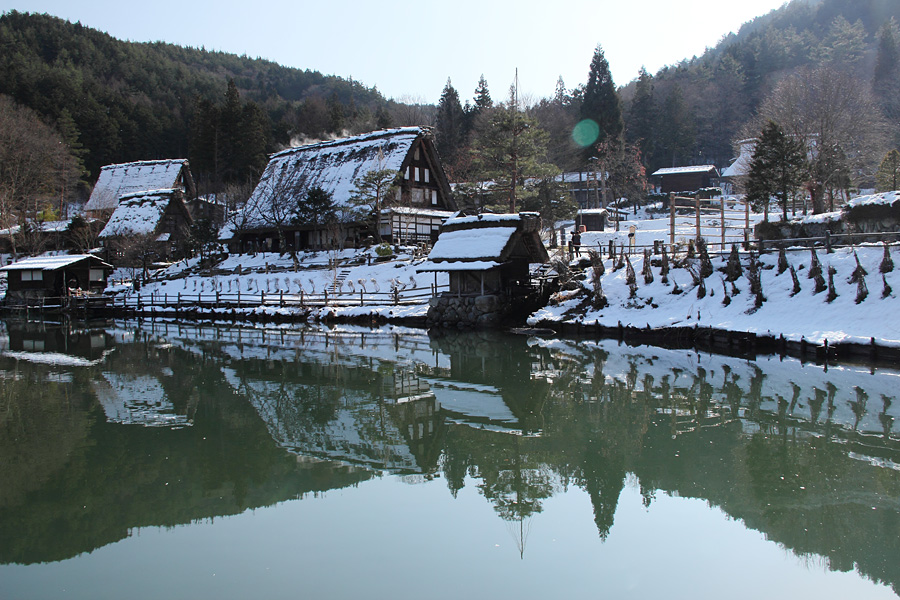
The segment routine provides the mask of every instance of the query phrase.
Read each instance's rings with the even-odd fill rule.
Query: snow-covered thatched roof
[[[420,127],[407,127],[378,131],[358,136],[293,148],[272,155],[260,181],[239,217],[242,227],[250,229],[272,226],[274,214],[291,215],[296,209],[298,200],[305,198],[310,189],[318,187],[330,193],[336,206],[347,206],[358,179],[371,171],[387,169],[399,171],[416,141],[429,134],[429,129]]]
[[[721,173],[722,177],[737,177],[747,175],[749,171],[756,145],[757,140],[755,138],[743,140],[737,143],[740,145],[740,153],[733,163],[726,168]]]
[[[0,271],[27,270],[35,270],[52,271],[72,265],[85,260],[89,260],[102,267],[106,267],[112,270],[112,266],[104,262],[95,256],[88,254],[78,254],[76,255],[68,255],[46,256],[26,258],[1,268]]]
[[[191,194],[193,189],[193,181],[190,174],[189,165],[187,159],[172,159],[168,160],[144,161],[104,166],[101,170],[98,180],[84,209],[86,211],[114,210],[123,196],[142,191],[179,188]]]
[[[540,218],[537,213],[525,213],[515,214],[486,214],[448,219],[428,257],[428,262],[417,270],[423,271],[483,270],[496,267],[509,260],[516,251],[528,253],[532,262],[545,262],[549,257],[539,238]],[[530,243],[518,244],[526,235],[531,237]]]
[[[864,206],[885,206],[889,207],[900,201],[900,190],[892,191],[868,195],[859,196],[852,199],[847,203],[847,207],[851,209]]]
[[[141,235],[147,235],[156,231],[172,199],[178,194],[180,190],[167,189],[163,190],[154,190],[128,195],[122,197],[106,225],[99,235],[101,239],[120,236]]]
[[[691,166],[667,168],[660,169],[651,174],[654,176],[659,176],[683,174],[698,173],[711,173],[716,171],[716,167],[713,165],[700,165],[698,166]]]

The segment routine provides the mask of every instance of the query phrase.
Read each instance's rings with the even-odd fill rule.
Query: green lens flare
[[[581,147],[586,147],[591,145],[598,139],[599,133],[599,125],[594,121],[590,119],[585,119],[578,123],[574,128],[572,134],[573,140]]]

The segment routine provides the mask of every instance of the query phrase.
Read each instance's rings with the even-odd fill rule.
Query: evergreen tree
[[[652,154],[655,137],[657,113],[654,96],[654,86],[652,77],[643,66],[639,72],[638,78],[635,85],[635,91],[630,105],[627,134],[629,141],[637,144],[645,163]]]
[[[442,92],[437,111],[435,141],[437,149],[442,158],[447,164],[452,165],[456,162],[465,140],[465,114],[461,105],[458,93],[452,85],[449,77]]]
[[[397,188],[399,175],[397,171],[389,169],[373,169],[355,181],[350,201],[359,220],[367,223],[377,243],[381,243],[379,224],[382,209],[387,207]]]
[[[548,135],[533,118],[520,112],[512,99],[504,105],[491,111],[485,130],[479,134],[473,142],[472,153],[473,164],[479,179],[493,181],[494,185],[490,191],[495,206],[506,205],[508,212],[516,212],[520,202],[536,193],[536,189],[524,187],[525,180],[546,180],[558,174],[558,169],[546,161]]]
[[[776,197],[782,209],[783,220],[787,220],[787,212],[788,202],[795,190],[802,184],[804,177],[805,151],[802,142],[787,135],[778,124],[770,120],[764,126],[754,152],[747,183],[747,198],[757,210],[762,207],[767,216],[770,196]]]
[[[328,99],[327,105],[329,124],[329,131],[339,134],[343,131],[346,126],[346,117],[343,105],[339,99],[335,91]]]
[[[658,164],[675,167],[680,163],[686,163],[695,144],[695,128],[692,117],[679,85],[675,84],[670,90],[665,100],[658,120],[657,137],[657,151],[659,155]]]
[[[484,75],[482,74],[479,79],[477,87],[475,91],[474,99],[474,103],[472,111],[476,114],[482,113],[492,108],[493,104]]]
[[[880,192],[892,191],[900,189],[900,151],[893,149],[886,154],[883,158],[876,174],[876,189]]]
[[[336,206],[331,193],[318,186],[310,188],[305,199],[299,199],[296,214],[293,221],[297,224],[311,226],[313,234],[313,239],[316,239],[316,232],[322,227],[327,226],[336,220]]]
[[[618,142],[623,134],[624,128],[620,100],[613,82],[608,63],[605,58],[602,47],[598,45],[591,61],[587,84],[584,89],[580,110],[580,119],[593,121],[598,127],[598,133],[595,141],[586,145],[586,157],[596,156],[596,144],[607,142]]]

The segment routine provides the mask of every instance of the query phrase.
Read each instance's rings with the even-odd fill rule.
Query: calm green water
[[[598,341],[561,340],[501,334],[434,336],[407,329],[233,327],[146,322],[58,325],[0,321],[0,599],[77,598],[894,598],[900,590],[900,445],[895,419],[900,415],[900,371],[818,366],[777,359],[746,360]]]

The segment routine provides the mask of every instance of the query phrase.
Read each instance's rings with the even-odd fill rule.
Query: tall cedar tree
[[[581,120],[589,119],[594,121],[599,127],[599,133],[596,143],[617,142],[622,136],[624,129],[620,100],[613,82],[608,63],[605,58],[602,47],[598,45],[591,61],[587,84],[584,89],[580,111]],[[595,145],[590,145],[585,150],[585,158],[598,155]]]
[[[435,142],[439,153],[443,161],[449,165],[454,165],[465,142],[465,114],[461,105],[459,95],[448,78],[447,82],[442,92],[437,110]]]
[[[638,146],[645,161],[653,154],[653,143],[655,139],[656,119],[656,109],[654,95],[653,77],[642,66],[635,85],[635,91],[630,106],[627,133],[628,140]]]
[[[254,102],[242,102],[237,88],[233,80],[229,78],[223,104],[219,106],[205,99],[197,99],[191,130],[191,165],[199,179],[209,181],[218,188],[225,184],[252,181],[258,178],[268,161],[266,150],[269,143],[269,122],[266,113]]]
[[[479,133],[472,145],[473,162],[481,180],[492,180],[495,184],[491,190],[495,207],[506,202],[508,212],[515,213],[520,201],[536,193],[535,189],[525,189],[524,180],[547,179],[558,174],[558,169],[546,161],[548,135],[533,118],[519,111],[512,97],[508,103],[491,111],[485,130]]]
[[[880,192],[892,191],[900,189],[900,151],[893,149],[886,154],[882,161],[876,174],[876,189]]]
[[[479,81],[475,91],[474,99],[473,112],[480,113],[485,111],[493,107],[493,101],[490,95],[487,82],[483,74],[479,77]]]
[[[787,220],[787,207],[791,195],[804,181],[805,152],[802,141],[787,135],[781,127],[770,119],[763,128],[752,158],[747,185],[747,197],[756,209],[763,208],[767,218],[769,197],[776,197],[782,209],[783,220]]]
[[[880,31],[873,80],[873,90],[878,97],[886,117],[895,121],[900,120],[900,53],[897,24],[893,18],[885,24]]]

